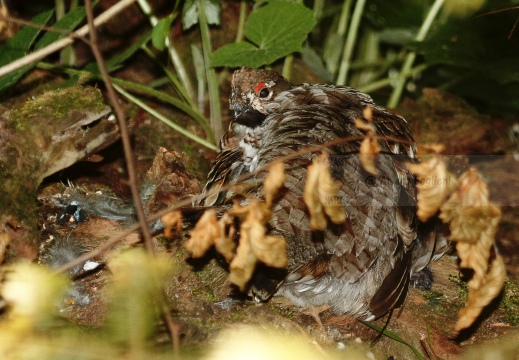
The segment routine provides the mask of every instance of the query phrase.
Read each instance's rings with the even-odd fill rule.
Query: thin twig
[[[14,17],[2,15],[0,12],[0,21],[3,21],[16,24],[25,26],[45,31],[58,33],[66,35],[72,35],[73,37],[73,33],[69,30],[52,27],[41,25],[36,24],[26,20],[21,19]]]
[[[91,0],[85,0],[85,7],[88,24],[90,31],[91,49],[95,58],[102,76],[113,108],[117,118],[123,146],[131,192],[141,230],[147,249],[151,254],[155,254],[155,250],[153,245],[150,231],[146,219],[143,206],[139,192],[137,182],[137,173],[129,133],[125,119],[125,115],[124,111],[118,102],[118,98],[106,67],[106,65],[98,45],[97,32],[94,22],[93,12],[91,6]]]
[[[146,220],[150,222],[160,218],[164,215],[190,205],[203,199],[214,195],[218,193],[230,190],[238,186],[242,182],[256,175],[261,172],[266,171],[275,163],[288,161],[302,155],[317,152],[331,146],[346,142],[361,141],[366,137],[362,136],[351,136],[338,139],[322,144],[300,150],[291,154],[280,157],[270,163],[260,167],[252,172],[241,175],[235,182],[223,186],[219,188],[212,189],[204,194],[200,194],[178,202],[176,204],[151,215]],[[92,258],[100,255],[117,243],[140,228],[138,223],[131,226],[121,233],[96,249],[89,252],[56,269],[56,273],[64,273],[75,266],[79,265]],[[408,141],[392,137],[377,136],[373,136],[374,139],[395,142],[403,144],[412,145],[412,143]]]
[[[89,30],[88,25],[85,25],[65,38],[58,40],[47,46],[4,66],[0,67],[0,76],[3,76],[30,64],[34,63],[55,52],[73,43],[75,38],[82,38],[88,34]],[[117,14],[136,1],[137,0],[121,0],[113,6],[97,17],[94,21],[94,25],[98,26],[105,23]]]

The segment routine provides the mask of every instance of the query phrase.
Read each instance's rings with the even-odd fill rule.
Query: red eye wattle
[[[266,87],[266,84],[263,82],[262,82],[258,84],[254,87],[254,91],[256,94],[260,94],[259,93],[262,89]]]
[[[258,96],[261,98],[267,98],[270,94],[270,90],[268,86],[263,82],[261,83],[260,83],[254,87],[254,90],[257,96]]]

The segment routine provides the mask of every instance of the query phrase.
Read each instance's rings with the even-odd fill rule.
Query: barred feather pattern
[[[286,271],[270,270],[264,267],[256,273],[251,283],[251,292],[258,300],[265,300],[275,294],[285,296],[298,306],[330,305],[336,313],[347,313],[362,319],[374,319],[401,305],[406,296],[410,275],[427,265],[434,251],[434,227],[421,225],[416,217],[416,193],[413,177],[404,165],[404,161],[414,161],[416,147],[406,122],[402,117],[374,104],[369,96],[349,87],[311,84],[293,86],[276,72],[243,68],[234,73],[230,104],[236,115],[222,141],[222,151],[214,162],[204,191],[208,192],[233,182],[240,176],[270,163],[280,157],[295,153],[310,147],[349,137],[357,140],[338,143],[325,148],[329,155],[332,176],[343,184],[338,193],[338,206],[342,206],[348,216],[343,224],[332,224],[324,231],[312,231],[307,210],[302,198],[307,170],[316,154],[303,152],[285,163],[286,182],[274,201],[272,221],[268,224],[270,233],[283,236],[287,242],[289,264]],[[358,154],[363,132],[355,127],[355,119],[362,118],[364,106],[372,106],[372,122],[377,136],[388,138],[380,140],[381,150],[376,162],[379,173],[376,177],[362,169]],[[262,181],[265,173],[258,173],[239,187],[248,191],[237,200],[245,203],[248,197],[263,197]],[[225,191],[201,201],[201,205],[216,206],[228,204],[237,198],[233,191]]]

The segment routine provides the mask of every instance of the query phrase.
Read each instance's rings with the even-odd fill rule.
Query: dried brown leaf
[[[237,250],[236,255],[230,264],[230,271],[229,278],[230,282],[238,286],[241,291],[244,291],[247,284],[251,278],[257,262],[257,258],[252,250],[250,242],[249,233],[243,230],[240,235],[239,244]]]
[[[208,249],[218,241],[220,234],[220,229],[216,215],[215,210],[206,210],[191,232],[191,235],[185,246],[187,250],[191,252],[193,257],[197,258],[203,256]]]
[[[469,280],[469,292],[466,306],[459,312],[459,318],[454,328],[458,331],[470,327],[478,317],[485,306],[486,306],[499,295],[504,284],[506,272],[504,262],[501,256],[497,255],[495,259],[491,262],[490,270],[483,279],[478,288],[473,288]]]
[[[164,231],[164,235],[168,238],[172,237],[173,231],[177,232],[181,231],[182,225],[182,215],[180,211],[174,211],[166,214],[161,217],[161,220],[165,227]]]
[[[360,147],[359,154],[361,164],[364,169],[372,174],[377,175],[378,171],[376,167],[376,157],[380,150],[380,146],[378,141],[371,135],[367,135],[362,142]]]
[[[325,214],[329,217],[331,221],[337,224],[342,222],[346,219],[347,215],[344,211],[341,199],[336,195],[342,185],[339,181],[334,180],[331,175],[328,154],[324,153],[320,156],[315,158],[308,169],[303,198],[310,214],[310,227],[314,230],[324,230],[327,225]]]
[[[375,129],[372,123],[372,118],[373,110],[371,106],[366,106],[363,110],[363,116],[367,121],[367,123],[359,119],[355,119],[355,126],[362,131],[366,132],[366,136],[362,142],[359,151],[360,161],[363,168],[370,173],[376,175],[379,173],[376,167],[376,157],[380,151],[380,146],[378,140],[374,137],[375,133]]]
[[[418,202],[418,208],[417,215],[420,220],[425,222],[431,217],[436,214],[440,207],[444,202],[447,197],[453,190],[457,183],[455,177],[449,172],[440,155],[434,155],[429,159],[418,164],[412,163],[406,163],[407,167],[413,174],[417,176]]]
[[[491,302],[499,293],[504,283],[505,275],[504,263],[498,253],[489,266],[489,262],[494,244],[495,235],[501,215],[500,209],[490,201],[488,187],[475,170],[463,173],[459,180],[459,187],[441,207],[440,218],[449,224],[452,240],[457,242],[456,247],[460,260],[460,267],[472,269],[474,273],[471,279],[468,283],[469,291],[466,307],[460,311],[459,317],[456,327],[457,331],[471,326],[480,314],[483,308]]]
[[[314,230],[325,230],[327,223],[319,196],[319,175],[322,170],[322,162],[319,158],[315,158],[311,165],[308,167],[306,180],[303,197],[305,203],[308,209],[310,216],[310,227]]]
[[[371,124],[369,123],[367,123],[362,120],[357,118],[356,120],[355,118],[355,127],[359,129],[368,133],[372,133],[373,132],[373,128]]]
[[[231,262],[235,255],[236,245],[235,240],[236,230],[234,220],[232,216],[227,213],[225,213],[220,219],[219,223],[220,235],[215,241],[215,247],[218,252],[223,255],[227,262]]]
[[[286,244],[286,242],[284,238],[280,236],[264,236],[256,238],[252,241],[251,240],[251,245],[255,254],[259,260],[268,266],[279,268],[284,268],[287,266],[288,262]]]
[[[270,166],[269,174],[265,180],[264,183],[265,198],[266,204],[270,207],[274,198],[276,194],[283,185],[286,178],[286,174],[284,172],[284,164],[281,162],[277,162]]]
[[[271,218],[272,214],[270,209],[265,202],[261,202],[253,198],[248,205],[242,207],[236,203],[230,213],[242,215],[246,212],[246,216],[240,227],[240,233],[239,244],[235,256],[230,265],[230,281],[236,285],[243,291],[253,274],[256,264],[258,260],[264,262],[267,266],[282,267],[286,265],[286,245],[284,242],[276,241],[274,237],[267,237],[265,225]]]
[[[372,107],[368,105],[369,106],[364,107],[363,112],[363,117],[371,123],[372,121],[372,117],[373,111]]]
[[[459,186],[458,191],[454,192],[446,203],[442,207],[440,216],[443,221],[450,223],[451,235],[452,240],[472,243],[480,240],[480,235],[487,230],[488,226],[492,223],[493,228],[497,227],[500,216],[500,210],[493,204],[489,200],[489,193],[487,185],[484,181],[480,179],[477,171],[472,170],[462,174],[459,180]],[[493,241],[493,234],[491,234],[491,238],[487,244],[489,249]]]

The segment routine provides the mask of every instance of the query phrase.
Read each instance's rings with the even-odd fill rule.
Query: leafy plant
[[[212,66],[220,66],[237,67],[246,66],[255,68],[271,64],[275,61],[292,53],[301,51],[303,43],[315,24],[314,15],[312,11],[301,4],[286,2],[272,2],[252,12],[245,25],[245,37],[251,42],[238,42],[226,45],[213,52]]]

